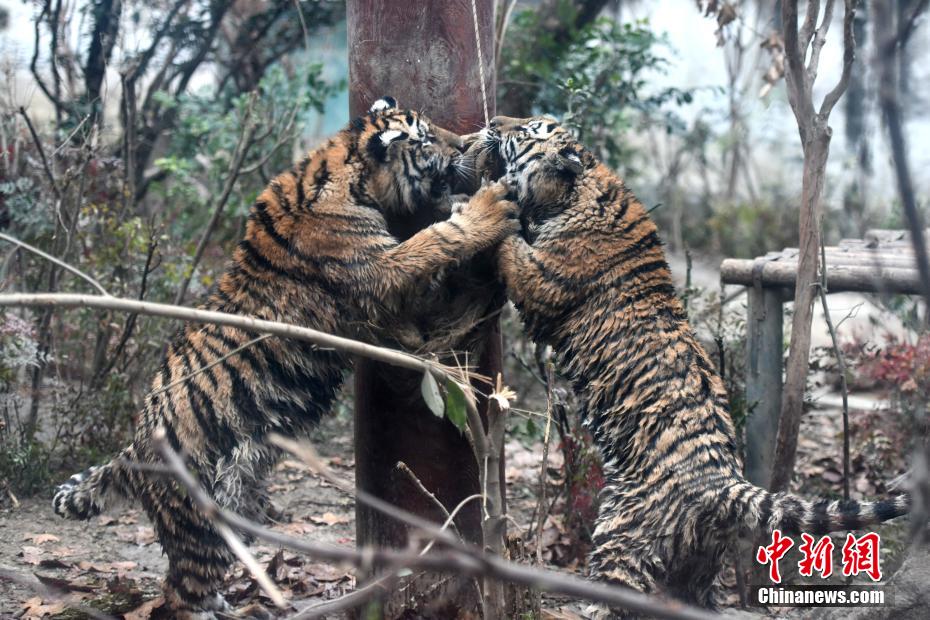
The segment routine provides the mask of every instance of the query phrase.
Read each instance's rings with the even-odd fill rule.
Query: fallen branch
[[[181,458],[170,446],[163,433],[155,436],[155,446],[179,481],[188,492],[195,505],[209,517],[214,524],[221,523],[276,545],[307,554],[319,561],[363,567],[378,567],[396,571],[403,568],[462,574],[468,576],[487,576],[501,581],[519,584],[545,591],[597,602],[661,618],[696,620],[710,620],[716,616],[705,611],[672,601],[665,601],[618,586],[590,582],[572,575],[522,566],[485,553],[480,550],[453,542],[440,553],[421,555],[414,551],[374,548],[355,549],[305,540],[271,530],[218,506],[187,470]],[[393,512],[405,514],[404,520],[411,523],[423,520],[393,506]],[[436,526],[426,521],[428,529],[437,532]]]

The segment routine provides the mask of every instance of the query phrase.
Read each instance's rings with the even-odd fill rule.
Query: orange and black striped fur
[[[531,338],[554,348],[560,372],[570,379],[583,403],[583,415],[605,460],[606,480],[590,564],[593,576],[647,592],[661,591],[710,607],[726,549],[739,538],[779,527],[783,532],[817,534],[875,524],[907,513],[907,496],[871,503],[822,500],[810,501],[785,493],[769,493],[743,479],[723,382],[690,328],[685,312],[675,293],[657,229],[638,200],[622,181],[551,118],[511,119],[499,117],[476,148],[495,149],[504,166],[504,181],[518,197],[524,234],[507,238],[498,248],[498,270]]]
[[[500,185],[480,191],[460,212],[401,241],[389,234],[387,221],[393,215],[434,208],[447,198],[449,175],[458,153],[451,142],[459,140],[415,112],[396,109],[392,100],[383,100],[287,172],[274,179],[252,206],[245,233],[206,308],[306,326],[338,335],[366,337],[370,324],[392,324],[410,291],[517,230],[516,205],[502,199],[506,191]],[[231,327],[188,324],[168,347],[166,358],[147,395],[133,443],[111,462],[77,475],[58,488],[53,503],[58,515],[85,520],[100,512],[113,495],[139,499],[152,521],[169,562],[165,594],[180,616],[224,607],[217,590],[232,557],[220,537],[172,481],[128,467],[126,462],[157,463],[152,444],[153,431],[163,427],[173,448],[187,456],[189,465],[219,504],[252,517],[261,512],[259,483],[279,456],[265,440],[271,431],[291,436],[307,431],[329,410],[350,362],[345,356],[301,342],[266,338],[214,365],[218,361],[256,336]]]

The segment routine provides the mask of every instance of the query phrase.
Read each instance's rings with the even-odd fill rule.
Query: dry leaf
[[[320,582],[336,582],[351,577],[346,571],[326,564],[310,564],[305,567],[306,572],[315,579]]]
[[[312,524],[304,522],[291,522],[293,523],[277,524],[273,527],[276,530],[293,535],[298,536],[316,531],[316,527]]]
[[[65,608],[65,603],[61,602],[54,602],[44,605],[42,597],[34,597],[24,602],[22,606],[24,610],[22,619],[37,619],[60,614]]]
[[[124,542],[132,542],[140,546],[146,546],[155,542],[156,538],[154,530],[152,527],[144,526],[139,526],[133,531],[123,531],[117,533],[117,538]]]
[[[324,525],[347,524],[350,522],[350,518],[345,515],[338,515],[331,512],[327,512],[320,516],[310,516],[311,521],[319,525]]]
[[[24,563],[38,565],[41,560],[41,556],[44,555],[44,550],[38,547],[32,546],[23,546],[17,555],[22,558]]]
[[[144,603],[135,609],[122,614],[124,620],[148,620],[152,615],[153,610],[164,605],[165,602],[163,597],[160,596]]]
[[[39,545],[48,542],[59,542],[60,538],[55,535],[47,533],[42,534],[25,534],[22,540],[32,540],[34,544]]]

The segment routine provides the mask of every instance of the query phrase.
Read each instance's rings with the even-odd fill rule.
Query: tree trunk
[[[793,471],[799,427],[802,415],[809,363],[813,306],[817,293],[822,207],[821,203],[831,134],[831,130],[824,120],[815,115],[807,133],[808,141],[803,145],[804,161],[802,184],[802,199],[799,220],[799,257],[790,342],[782,406],[770,490],[781,491],[787,488]]]
[[[401,107],[420,110],[441,127],[463,134],[474,131],[485,123],[474,20],[470,0],[410,2],[389,2],[385,0],[350,0],[347,6],[351,115],[363,113],[377,98],[393,95]],[[395,468],[402,460],[450,513],[464,498],[481,492],[476,459],[466,439],[448,420],[435,417],[421,400],[419,375],[364,360],[355,361],[356,486],[414,513],[441,523],[443,512]],[[423,610],[441,599],[446,602],[431,614],[452,618],[460,611],[473,612],[478,606],[474,580],[429,575],[412,578],[401,591],[389,595],[381,602],[384,617],[395,617],[412,608]],[[489,256],[478,257],[464,273],[452,274],[445,286],[445,305],[430,298],[411,303],[410,313],[427,322],[456,316],[462,290],[480,290],[490,311],[500,307],[504,300]],[[357,504],[357,545],[405,547],[410,543],[407,527]],[[478,361],[477,372],[494,378],[502,369],[500,333],[496,318],[487,321],[468,340],[453,347],[473,352],[468,362]],[[476,0],[489,114],[494,114],[493,1]],[[477,545],[483,544],[480,502],[471,501],[454,521],[464,540]],[[391,222],[396,236],[406,237],[432,222],[427,219]],[[479,401],[479,409],[486,414],[487,403]]]

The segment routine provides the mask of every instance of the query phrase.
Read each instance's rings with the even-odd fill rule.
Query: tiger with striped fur
[[[449,181],[458,157],[458,137],[434,125],[420,113],[399,109],[388,97],[267,186],[252,206],[243,238],[204,308],[300,325],[337,335],[368,336],[371,324],[394,324],[412,291],[518,230],[515,205],[503,199],[507,190],[497,185],[480,191],[459,212],[400,241],[388,229],[393,218],[421,210],[448,209]],[[219,504],[249,517],[260,513],[260,482],[279,457],[265,439],[273,431],[290,437],[306,432],[329,410],[350,364],[346,356],[297,341],[266,338],[231,355],[254,337],[234,327],[187,324],[168,347],[166,357],[145,400],[133,442],[109,463],[76,475],[58,488],[53,500],[54,512],[71,519],[88,519],[103,510],[114,496],[138,499],[152,521],[169,564],[165,585],[166,600],[177,617],[209,617],[226,606],[217,590],[233,557],[222,539],[174,481],[130,467],[130,463],[158,463],[152,440],[155,429],[163,428],[173,449],[187,456],[188,465]]]
[[[520,208],[523,234],[510,236],[498,246],[498,272],[530,335],[537,343],[552,346],[560,372],[570,380],[583,403],[582,414],[605,461],[605,481],[589,565],[592,576],[646,592],[664,592],[703,606],[713,607],[725,554],[737,538],[767,532],[823,534],[835,530],[860,529],[907,513],[908,496],[875,502],[808,500],[786,493],[771,493],[743,479],[724,384],[688,324],[686,313],[676,295],[656,227],[642,205],[620,179],[552,118],[515,119],[497,116],[468,152],[489,162],[484,169],[499,167]]]

